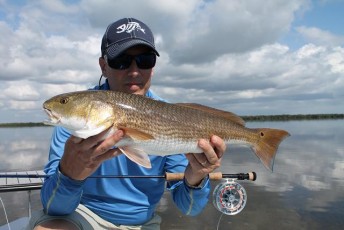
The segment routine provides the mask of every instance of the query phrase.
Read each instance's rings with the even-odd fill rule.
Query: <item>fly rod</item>
[[[167,181],[174,181],[183,180],[184,176],[184,173],[166,173],[163,175],[108,175],[90,176],[87,178],[99,179],[103,178],[114,179],[127,179],[125,178],[134,179],[140,179],[161,178],[166,180]],[[209,173],[209,179],[212,180],[230,179],[255,181],[257,177],[255,172],[244,173],[230,174],[224,174],[220,172]],[[0,172],[0,178],[48,178],[49,176],[50,175],[38,174],[11,174],[9,173],[5,174],[1,174]]]

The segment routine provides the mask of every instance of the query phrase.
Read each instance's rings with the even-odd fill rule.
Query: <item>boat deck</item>
[[[42,176],[40,179],[39,175],[44,175],[46,174],[42,171],[25,171],[21,172],[0,172],[0,193],[3,192],[25,191],[30,190],[36,190],[41,189],[43,182],[44,178]],[[36,178],[32,177],[32,175],[37,175],[38,177]],[[6,177],[6,175],[10,175],[12,177]]]

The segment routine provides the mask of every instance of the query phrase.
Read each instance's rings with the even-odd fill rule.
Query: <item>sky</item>
[[[146,23],[154,33],[157,49],[160,53],[152,81],[152,90],[160,96],[172,103],[177,102],[194,102],[233,112],[239,115],[312,114],[333,113],[344,113],[344,4],[344,0],[266,0],[262,1],[250,0],[166,0],[162,1],[150,0],[82,0],[78,1],[44,0],[0,0],[0,123],[15,122],[40,122],[47,118],[41,106],[44,101],[57,94],[90,88],[97,84],[101,73],[98,63],[101,39],[108,24],[124,17],[134,17]]]

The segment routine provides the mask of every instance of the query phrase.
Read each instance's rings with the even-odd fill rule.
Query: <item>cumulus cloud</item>
[[[278,41],[291,30],[293,22],[300,12],[304,13],[311,8],[307,0],[276,1],[268,0],[262,4],[253,2],[216,0],[212,1],[191,0],[186,2],[181,0],[158,3],[154,0],[138,1],[85,0],[74,2],[43,1],[27,1],[19,5],[13,2],[1,2],[0,36],[0,91],[0,110],[2,117],[8,120],[18,119],[23,121],[42,118],[37,115],[43,101],[54,94],[88,88],[98,83],[100,72],[98,65],[101,38],[107,25],[114,20],[124,17],[134,17],[140,19],[150,26],[154,33],[160,55],[153,79],[153,89],[163,97],[170,101],[185,101],[201,103],[242,114],[321,113],[327,112],[332,113],[342,112],[343,102],[343,81],[341,77],[344,71],[343,37],[339,35],[313,27],[300,26],[293,30],[308,41],[295,50],[286,45]],[[31,112],[33,116],[26,116]]]
[[[128,17],[128,14],[141,19],[151,25],[154,31],[163,38],[159,44],[160,48],[167,51],[171,57],[171,61],[178,64],[185,63],[202,63],[215,60],[218,56],[231,52],[242,52],[247,51],[268,43],[272,43],[288,30],[294,16],[294,12],[302,8],[306,1],[295,0],[286,2],[282,0],[274,1],[267,1],[263,4],[258,2],[232,1],[229,5],[228,1],[223,0],[211,1],[202,1],[194,0],[185,2],[181,0],[177,1],[165,1],[164,4],[156,4],[156,1],[146,1],[144,5],[139,3],[139,1],[130,2],[124,1],[103,1],[104,4],[94,1],[85,1],[84,9],[90,16],[91,24],[102,27],[115,19],[112,17],[114,11],[118,12],[117,17]]]
[[[3,96],[4,96],[11,99],[27,101],[25,100],[33,100],[38,99],[39,95],[37,91],[32,87],[30,85],[26,84],[19,86],[13,85],[15,84],[10,84],[7,88],[3,90]]]
[[[296,28],[296,29],[306,41],[321,45],[325,45],[340,46],[344,44],[344,36],[336,35],[328,31],[322,30],[318,28],[314,27],[309,27],[301,26]]]
[[[179,94],[185,94],[182,100],[196,101],[222,108],[231,108],[238,103],[254,106],[256,113],[268,114],[275,105],[280,109],[275,113],[294,113],[307,112],[302,108],[308,101],[317,104],[321,101],[340,101],[340,93],[343,86],[342,71],[344,53],[342,47],[325,47],[308,44],[295,51],[289,50],[287,46],[279,44],[273,44],[264,46],[251,51],[238,54],[228,54],[221,56],[214,62],[203,68],[193,68],[189,66],[179,67],[180,71],[165,77],[155,76],[154,80],[157,85],[154,89],[177,100],[181,98]],[[285,101],[296,102],[293,107],[300,103],[295,112],[285,105]],[[236,111],[240,113],[245,113],[251,109],[247,108]],[[164,90],[165,85],[167,88],[175,87],[179,90]],[[199,92],[194,94],[195,90]],[[309,110],[308,112],[317,112]]]

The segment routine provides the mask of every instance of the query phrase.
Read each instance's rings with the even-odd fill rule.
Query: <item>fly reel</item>
[[[244,208],[246,204],[247,200],[247,195],[246,191],[243,186],[238,183],[233,179],[227,179],[217,185],[214,190],[213,195],[213,203],[216,209],[223,213],[223,214],[230,215],[235,215],[241,212]]]

